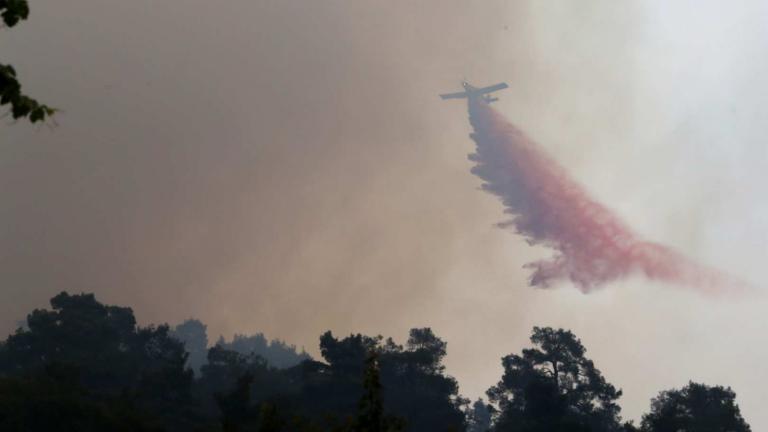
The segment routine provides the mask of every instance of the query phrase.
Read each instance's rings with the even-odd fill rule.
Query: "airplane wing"
[[[484,94],[499,90],[501,90],[506,88],[509,86],[505,83],[500,83],[498,84],[481,88],[477,90],[479,93]]]
[[[465,92],[460,92],[456,93],[442,94],[439,96],[443,99],[458,99],[467,98],[468,94]]]

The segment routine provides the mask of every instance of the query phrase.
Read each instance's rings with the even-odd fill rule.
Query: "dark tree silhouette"
[[[299,390],[299,383],[293,382],[291,377],[279,370],[270,366],[263,358],[254,354],[244,355],[237,352],[225,349],[219,346],[215,346],[208,351],[208,362],[201,369],[201,376],[196,385],[196,394],[206,412],[210,415],[215,415],[216,409],[217,395],[223,394],[238,386],[241,379],[245,376],[249,376],[249,398],[255,405],[275,399],[297,394]]]
[[[0,348],[0,373],[17,374],[41,368],[53,362],[75,365],[80,369],[82,382],[86,388],[97,391],[118,393],[128,388],[133,388],[146,379],[153,379],[153,375],[170,373],[178,375],[178,383],[191,383],[191,373],[183,367],[187,356],[182,344],[169,336],[168,326],[138,327],[131,308],[104,305],[98,302],[92,294],[70,295],[64,292],[51,299],[52,310],[34,310],[27,318],[28,330],[18,329]],[[187,392],[182,388],[175,388],[172,393]]]
[[[218,393],[214,395],[221,414],[222,432],[256,431],[261,432],[279,432],[294,430],[294,428],[287,428],[287,421],[280,414],[275,403],[269,402],[253,403],[253,387],[257,380],[250,372],[247,372],[238,379],[234,389],[226,393]],[[295,430],[310,431],[313,425],[309,423],[302,424],[302,419],[297,418],[295,423],[301,426]]]
[[[0,430],[11,432],[47,432],[51,431],[94,432],[108,431],[125,432],[141,432],[158,431],[162,428],[156,420],[136,409],[130,400],[94,398],[78,383],[76,370],[59,365],[50,365],[38,374],[16,377],[0,377]]]
[[[472,405],[472,406],[467,412],[467,432],[487,432],[491,429],[492,419],[492,414],[488,405],[484,402],[482,398],[478,398]]]
[[[321,354],[328,363],[333,371],[340,376],[362,376],[362,373],[368,353],[377,350],[382,338],[380,336],[376,337],[370,337],[359,334],[349,336],[341,340],[334,338],[332,332],[328,331],[320,337],[320,346]]]
[[[254,411],[251,402],[251,387],[255,378],[250,373],[246,373],[237,379],[237,383],[234,390],[226,394],[218,393],[214,395],[218,406],[222,414],[222,432],[238,432],[251,425],[255,425]]]
[[[64,292],[51,299],[52,310],[35,310],[27,317],[28,329],[19,329],[0,346],[0,375],[19,377],[43,373],[50,366],[63,365],[76,371],[77,385],[89,394],[103,398],[129,398],[136,401],[137,408],[148,409],[167,420],[170,426],[182,417],[181,413],[191,401],[192,372],[184,367],[187,355],[180,342],[169,336],[167,326],[138,327],[131,308],[102,305],[91,294],[71,295]]]
[[[331,379],[321,392],[324,396],[322,402],[335,412],[348,412],[356,400],[349,397],[357,392],[360,387],[359,378],[363,373],[363,366],[369,353],[374,351],[378,356],[378,364],[383,390],[384,406],[387,411],[406,420],[408,431],[432,430],[436,431],[461,430],[465,429],[465,419],[461,408],[468,402],[459,396],[457,382],[451,377],[444,375],[443,359],[446,353],[446,344],[428,328],[411,330],[405,349],[391,339],[383,340],[382,336],[372,337],[356,334],[340,340],[333,337],[332,333],[326,332],[321,338],[321,353],[329,365]]]
[[[731,389],[692,383],[682,389],[661,392],[638,428],[629,422],[621,425],[617,400],[622,393],[609,384],[586,356],[583,345],[570,331],[535,327],[531,339],[534,347],[503,358],[504,374],[500,382],[488,391],[491,405],[479,400],[472,405],[459,395],[457,381],[444,373],[447,344],[427,328],[412,329],[404,346],[379,336],[352,335],[338,339],[329,331],[320,337],[320,348],[325,363],[308,359],[288,368],[277,368],[252,350],[243,354],[219,344],[208,350],[197,380],[185,365],[189,359],[184,345],[200,352],[207,345],[204,324],[190,319],[171,332],[167,325],[139,327],[130,308],[104,305],[90,294],[70,295],[63,292],[51,299],[51,310],[35,310],[28,315],[26,324],[0,343],[0,431],[114,431],[341,432],[447,431],[650,432],[749,432]],[[262,334],[238,340],[269,346]]]
[[[735,401],[736,394],[730,389],[719,386],[711,386],[691,382],[680,390],[675,389],[661,392],[651,403],[651,412],[643,416],[641,428],[642,432],[748,432],[752,430],[742,417],[738,406]]]
[[[459,395],[457,381],[452,377],[445,375],[445,367],[442,362],[446,354],[447,344],[433,333],[430,328],[411,329],[405,349],[394,344],[390,338],[383,346],[380,359],[382,379],[387,406],[392,412],[405,418],[408,423],[408,430],[419,431],[429,429],[437,431],[465,430],[466,424],[463,408],[470,402]]]
[[[507,355],[502,360],[504,371],[501,381],[487,392],[490,400],[498,405],[500,412],[494,430],[499,431],[613,431],[620,430],[620,408],[615,402],[622,394],[606,381],[591,361],[584,356],[586,350],[572,332],[560,329],[534,327],[531,341],[536,348],[522,350],[522,355]]]
[[[22,93],[20,84],[17,78],[16,70],[10,65],[6,64],[0,64],[0,105],[5,105],[9,104],[11,107],[11,114],[14,119],[26,117],[33,123],[38,121],[42,121],[54,114],[55,109],[39,102]],[[26,0],[0,0],[0,15],[4,24],[9,27],[13,27],[21,21],[28,18],[30,10]]]
[[[184,343],[185,348],[189,355],[187,361],[187,365],[197,374],[199,375],[200,369],[207,359],[208,347],[207,328],[201,321],[194,319],[189,319],[174,327],[171,333],[172,336]]]
[[[303,361],[312,359],[305,351],[298,352],[294,345],[290,345],[278,339],[268,340],[263,333],[257,333],[250,336],[239,334],[234,335],[233,339],[228,342],[221,336],[215,344],[226,349],[238,352],[245,355],[255,354],[263,358],[272,366],[283,369],[295,366]]]
[[[380,378],[378,359],[376,352],[370,352],[366,360],[363,379],[363,394],[359,400],[357,417],[353,427],[353,432],[395,432],[404,430],[405,426],[405,421],[399,418],[385,415]]]

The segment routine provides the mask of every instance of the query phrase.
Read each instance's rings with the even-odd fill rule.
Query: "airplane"
[[[492,97],[490,93],[507,88],[507,84],[502,82],[491,86],[479,88],[473,86],[464,79],[461,84],[465,91],[456,93],[442,94],[439,96],[443,99],[462,99],[467,98],[469,99],[478,98],[487,103],[498,101],[498,97]]]

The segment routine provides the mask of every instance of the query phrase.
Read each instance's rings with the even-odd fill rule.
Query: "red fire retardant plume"
[[[569,178],[565,170],[519,130],[483,101],[469,100],[470,121],[474,129],[471,137],[476,143],[476,153],[468,156],[475,164],[471,171],[484,181],[482,188],[500,198],[512,218],[498,225],[513,228],[531,244],[540,244],[554,249],[555,255],[550,259],[533,262],[523,266],[532,270],[529,281],[531,286],[547,288],[556,281],[569,280],[586,293],[601,285],[637,273],[651,279],[689,286],[711,292],[719,292],[735,283],[715,270],[694,263],[680,254],[662,245],[641,240],[611,211],[591,198],[582,187]]]

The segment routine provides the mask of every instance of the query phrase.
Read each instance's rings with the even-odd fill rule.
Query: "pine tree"
[[[384,413],[378,356],[375,351],[371,351],[366,358],[363,379],[364,392],[359,402],[357,417],[353,427],[353,432],[398,432],[404,430],[405,426],[404,420],[394,417],[385,415]]]

